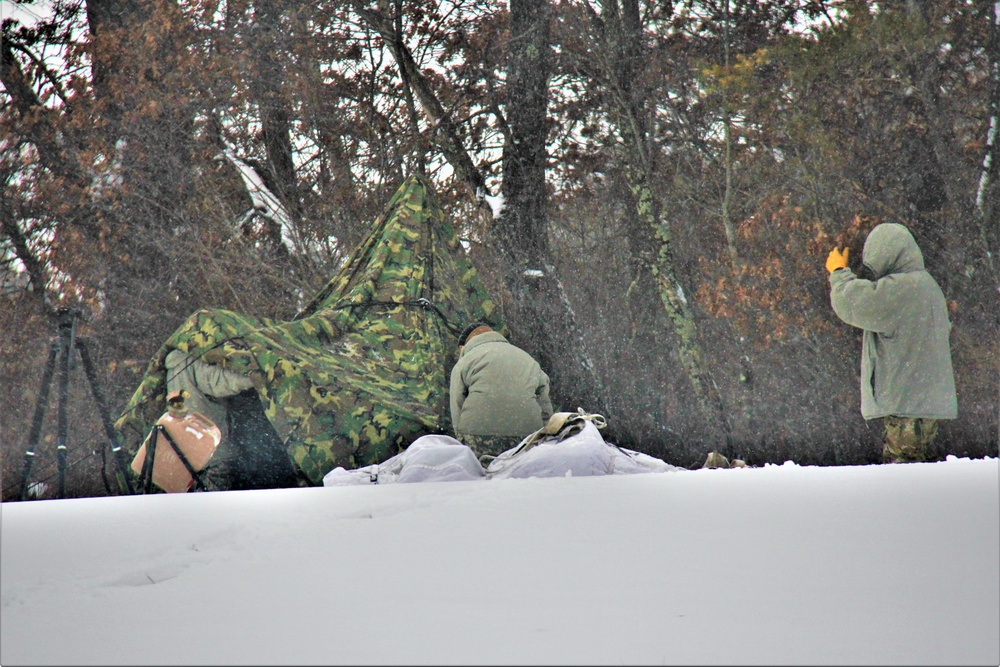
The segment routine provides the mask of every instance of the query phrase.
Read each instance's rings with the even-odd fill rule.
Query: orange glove
[[[826,268],[831,274],[838,269],[846,268],[848,263],[848,258],[849,248],[845,247],[843,253],[840,252],[838,248],[835,247],[830,253],[826,261]]]

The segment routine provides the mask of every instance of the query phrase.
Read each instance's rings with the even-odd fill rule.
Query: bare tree
[[[546,171],[549,122],[548,113],[550,62],[550,10],[548,0],[511,0],[508,52],[506,123],[511,134],[504,146],[502,191],[504,207],[493,227],[493,235],[504,259],[504,279],[513,301],[513,319],[519,343],[534,354],[551,375],[556,401],[571,410],[578,407],[606,411],[608,406],[585,339],[577,323],[577,317],[554,266],[548,233]]]
[[[719,392],[712,377],[700,342],[693,310],[675,269],[674,248],[668,223],[662,219],[660,200],[653,187],[657,172],[655,143],[649,126],[644,90],[639,84],[644,58],[644,37],[638,0],[600,0],[600,11],[587,1],[582,6],[589,16],[592,39],[596,46],[591,72],[609,92],[608,114],[620,137],[624,174],[633,197],[633,211],[628,228],[629,244],[640,271],[631,293],[641,301],[651,294],[657,295],[672,324],[680,362],[694,390],[703,412],[725,438],[727,451],[731,438],[731,427]],[[634,304],[633,308],[646,309],[645,305]]]

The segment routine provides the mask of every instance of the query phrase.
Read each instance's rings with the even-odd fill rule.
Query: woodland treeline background
[[[451,0],[60,0],[4,3],[0,77],[0,434],[4,499],[15,495],[58,307],[80,310],[77,334],[85,339],[105,401],[116,418],[160,344],[192,311],[209,306],[287,321],[331,277],[408,173],[426,172],[506,319],[511,340],[534,354],[551,375],[556,409],[601,412],[608,418],[607,439],[686,467],[698,466],[712,448],[751,463],[862,464],[880,461],[880,422],[865,423],[859,412],[860,333],[839,321],[830,309],[825,258],[834,245],[846,245],[858,272],[866,233],[882,220],[909,225],[949,302],[960,417],[940,430],[941,455],[996,456],[1000,410],[1000,234],[996,147],[1000,10],[995,2],[957,0],[821,1],[680,0]],[[67,399],[68,495],[103,495],[100,468],[107,441],[88,383],[77,363]],[[53,387],[33,469],[35,478],[51,479],[55,469],[57,394]]]

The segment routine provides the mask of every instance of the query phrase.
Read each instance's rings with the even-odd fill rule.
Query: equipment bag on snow
[[[187,411],[184,402],[187,392],[177,391],[167,396],[168,412],[162,415],[153,427],[131,463],[131,468],[140,478],[140,488],[148,494],[152,484],[169,493],[182,492],[201,487],[200,473],[214,454],[221,440],[221,431],[213,422],[200,413]]]
[[[524,454],[541,443],[555,444],[563,441],[582,432],[587,423],[591,423],[598,429],[605,428],[606,420],[601,414],[589,414],[581,408],[574,412],[557,412],[552,414],[544,426],[526,437],[515,447],[502,453],[491,461],[488,465],[488,470],[498,471],[514,458]]]
[[[514,478],[612,475],[671,471],[678,469],[663,461],[642,453],[622,448],[605,441],[598,429],[605,424],[603,417],[578,411],[577,413],[563,413],[544,428],[528,437],[517,446],[497,456],[486,468],[486,477],[493,480]]]
[[[540,429],[525,438],[514,451],[514,454],[520,453],[542,442],[559,442],[571,436],[581,432],[588,421],[593,423],[599,429],[606,427],[606,420],[604,416],[599,414],[588,414],[581,407],[575,412],[557,412],[551,415],[546,424]]]

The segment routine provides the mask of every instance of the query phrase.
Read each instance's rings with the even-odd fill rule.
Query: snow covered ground
[[[997,459],[951,459],[941,463],[825,468],[793,465],[604,476],[488,480],[38,501],[0,505],[0,665],[40,664],[772,664],[1000,664],[1000,466]]]

